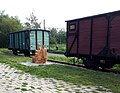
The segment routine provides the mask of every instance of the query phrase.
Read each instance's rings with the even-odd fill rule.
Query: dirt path
[[[79,87],[70,83],[67,83],[61,80],[56,80],[52,78],[37,78],[34,76],[27,73],[23,73],[23,72],[14,68],[12,68],[8,65],[1,63],[0,64],[0,93],[94,93],[92,92],[97,93],[111,93],[106,91],[110,91],[102,87],[86,86],[81,86],[83,85],[79,86]],[[100,90],[101,88],[101,92]]]

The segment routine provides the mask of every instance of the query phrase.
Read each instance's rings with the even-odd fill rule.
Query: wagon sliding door
[[[49,32],[44,31],[44,44],[47,50],[49,50]]]
[[[78,28],[77,25],[78,27],[78,22],[74,21],[72,22],[68,22],[67,25],[67,32],[68,30],[67,35],[67,50],[66,51],[67,55],[73,55],[77,54],[77,38],[78,34],[77,33]]]
[[[105,52],[106,53],[104,49],[106,49],[107,45],[107,39],[108,25],[108,21],[106,17],[105,16],[101,16],[99,17],[93,18],[93,26],[91,27],[93,27],[92,31],[93,29],[92,34],[92,55],[96,55],[105,56]]]
[[[90,43],[91,37],[90,39],[91,27],[91,19],[86,19],[84,20],[80,20],[79,23],[79,40],[78,44],[79,48],[78,51],[79,49],[79,55],[89,55],[90,51]]]
[[[36,50],[36,32],[34,31],[30,31],[30,50]]]
[[[112,53],[116,56],[120,56],[120,13],[118,16],[114,16],[111,22],[111,27],[110,32],[111,30],[110,37],[110,48]]]
[[[40,45],[41,48],[43,44],[43,41],[42,37],[43,39],[42,35],[43,31],[37,31],[37,43],[41,44]]]
[[[18,49],[19,47],[18,43],[19,45],[18,34],[19,33],[15,33],[14,35],[15,41],[14,40],[15,45],[15,49]]]

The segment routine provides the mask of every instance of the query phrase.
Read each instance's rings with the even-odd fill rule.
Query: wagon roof
[[[49,30],[37,29],[30,29],[28,30],[24,30],[13,32],[9,32],[12,33],[22,32],[31,31],[42,31],[51,32]]]
[[[97,17],[105,15],[114,14],[119,14],[120,16],[120,10],[117,10],[119,11],[115,11],[106,13],[96,15],[84,17],[75,19],[69,20],[64,21],[66,22],[78,20],[88,19],[93,17]]]

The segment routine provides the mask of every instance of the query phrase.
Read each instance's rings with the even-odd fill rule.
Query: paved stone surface
[[[49,56],[61,56],[65,57],[65,55],[63,54],[58,54],[52,53],[48,53]]]
[[[47,61],[45,64],[42,64],[30,62],[22,62],[21,64],[28,66],[35,66],[46,65],[57,64],[57,63]]]
[[[56,80],[52,78],[36,78],[36,76],[31,75],[27,73],[25,73],[20,70],[18,70],[14,68],[12,68],[8,65],[1,63],[0,64],[0,93],[111,93],[108,89],[104,88],[101,86],[97,87],[96,85],[96,87],[92,86],[82,86],[82,85],[80,86],[74,85],[70,83],[67,83],[61,80]]]

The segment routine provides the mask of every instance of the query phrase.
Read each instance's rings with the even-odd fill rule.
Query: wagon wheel
[[[109,69],[112,68],[115,64],[114,65],[113,61],[105,61],[104,65],[103,62],[101,65],[100,63],[100,67],[103,69],[107,69],[105,68]]]
[[[30,57],[30,52],[29,51],[25,51],[24,54],[25,57]]]
[[[17,50],[12,50],[14,55],[18,55],[18,54]]]
[[[90,69],[94,69],[95,70],[99,69],[99,61],[95,60],[84,60],[83,63],[85,66],[85,68]]]
[[[84,60],[83,63],[85,66],[85,68],[90,69],[92,68],[91,61],[89,60]]]

